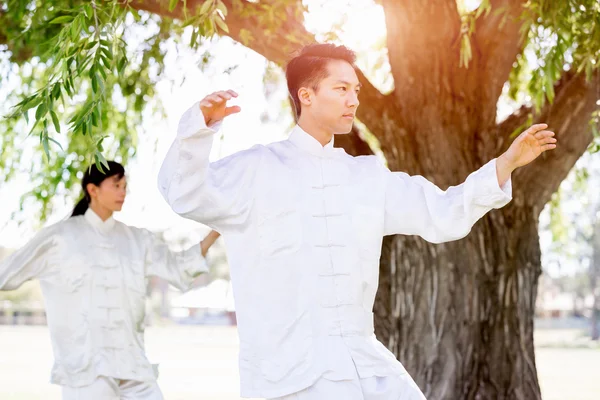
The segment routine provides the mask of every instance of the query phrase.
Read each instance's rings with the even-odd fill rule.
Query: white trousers
[[[123,380],[107,377],[98,377],[91,385],[80,387],[74,387],[62,386],[62,399],[65,400],[164,400],[162,393],[156,382],[141,382],[129,380]]]
[[[270,400],[426,400],[426,398],[408,373],[402,375],[398,376],[358,378],[351,380],[333,381],[322,378],[318,380],[315,384],[308,388],[292,394]]]

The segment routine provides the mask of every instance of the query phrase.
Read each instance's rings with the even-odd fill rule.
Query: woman
[[[144,347],[144,330],[146,278],[156,276],[165,279],[180,290],[187,290],[197,276],[208,270],[203,256],[219,235],[213,231],[199,244],[182,253],[172,253],[166,245],[148,231],[128,226],[113,219],[113,212],[121,210],[126,194],[126,179],[123,166],[109,160],[107,170],[103,172],[94,165],[86,171],[82,180],[83,198],[77,203],[71,217],[39,232],[31,242],[0,263],[0,290],[13,290],[28,280],[39,278],[45,300],[47,317],[55,359],[51,381],[63,386],[63,399],[163,399],[156,381],[157,369],[146,358]]]

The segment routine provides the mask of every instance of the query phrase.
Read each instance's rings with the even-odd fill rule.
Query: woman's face
[[[104,208],[114,212],[117,211],[121,211],[126,195],[127,182],[125,176],[121,177],[116,175],[108,178],[101,182],[99,186],[88,184],[88,192],[90,195],[92,200],[97,202],[97,204]]]

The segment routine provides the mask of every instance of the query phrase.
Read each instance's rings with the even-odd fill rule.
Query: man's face
[[[101,182],[99,186],[91,184],[88,185],[88,191],[92,197],[98,204],[104,208],[114,212],[117,211],[121,211],[125,199],[127,186],[126,178],[124,176],[120,178],[116,175],[108,178]]]
[[[345,61],[339,60],[332,60],[327,64],[328,76],[320,81],[316,90],[310,89],[311,102],[308,107],[303,107],[302,113],[307,112],[318,124],[334,134],[345,134],[351,131],[356,111],[359,104],[358,95],[361,86],[355,71],[352,65]]]

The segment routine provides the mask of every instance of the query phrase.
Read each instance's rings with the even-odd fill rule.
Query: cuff
[[[213,135],[218,132],[222,124],[222,120],[209,127],[206,125],[204,116],[201,110],[198,102],[197,102],[184,113],[179,122],[177,137],[184,139],[193,136],[201,136],[201,137]]]

